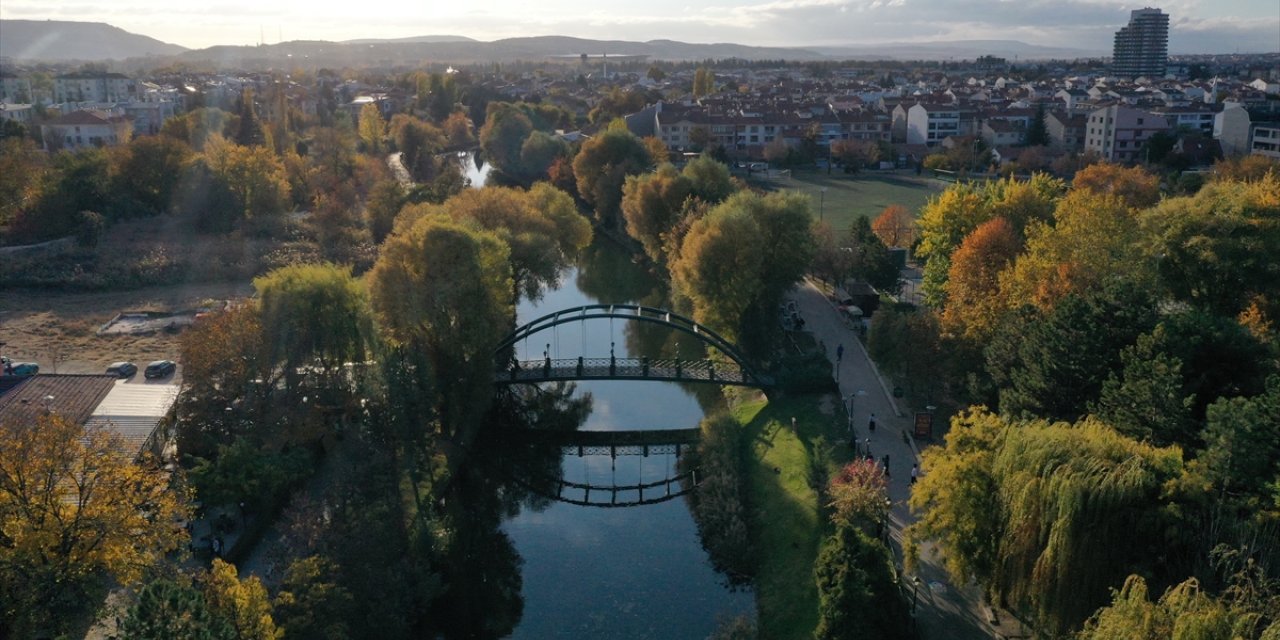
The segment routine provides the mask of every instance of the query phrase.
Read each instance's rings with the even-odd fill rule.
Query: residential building
[[[1024,140],[1026,129],[1015,122],[1005,120],[990,119],[983,121],[981,132],[981,139],[990,147],[1007,147],[1021,144]]]
[[[64,149],[72,150],[90,147],[112,146],[127,142],[131,137],[132,125],[129,119],[122,114],[93,110],[78,110],[56,118],[41,125],[45,151],[53,151]]]
[[[13,121],[25,125],[31,121],[34,111],[33,105],[29,104],[18,104],[0,103],[0,121]]]
[[[1074,153],[1081,151],[1084,146],[1086,126],[1088,116],[1084,114],[1069,113],[1058,111],[1054,111],[1047,114],[1045,120],[1047,132],[1051,142],[1051,146],[1057,149]]]
[[[1142,153],[1146,141],[1157,132],[1170,130],[1166,117],[1121,105],[1114,105],[1091,112],[1086,123],[1085,150],[1098,153],[1103,159],[1118,163],[1132,163],[1143,159]]]
[[[1156,8],[1146,8],[1131,11],[1130,23],[1115,33],[1112,70],[1115,75],[1132,78],[1137,77],[1159,78],[1164,76],[1168,60],[1167,49],[1169,15]]]
[[[961,135],[961,120],[959,108],[953,105],[917,103],[907,109],[907,119],[906,142],[910,144],[924,144],[934,147],[947,137]]]
[[[1250,153],[1280,160],[1280,122],[1271,121],[1269,122],[1259,122],[1251,124],[1251,140]]]
[[[1213,134],[1215,117],[1216,113],[1221,110],[1221,105],[1209,105],[1201,103],[1193,105],[1189,104],[1185,106],[1159,106],[1148,109],[1152,113],[1164,116],[1168,120],[1170,127],[1176,130],[1192,131],[1210,136]]]
[[[0,71],[0,103],[29,103],[33,102],[33,98],[29,81],[25,78],[19,77],[11,73]]]
[[[1245,154],[1251,152],[1251,116],[1247,109],[1237,103],[1226,103],[1223,110],[1215,116],[1213,136],[1221,145],[1224,155],[1231,156]]]
[[[139,91],[138,84],[132,79],[122,74],[103,72],[77,72],[54,77],[54,102],[130,102],[138,99]]]

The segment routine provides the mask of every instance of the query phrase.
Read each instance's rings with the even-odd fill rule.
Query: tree
[[[283,638],[283,630],[276,626],[272,617],[271,601],[266,589],[255,575],[242,580],[238,578],[235,566],[214,558],[203,589],[206,601],[211,610],[228,621],[234,630],[234,636],[239,640],[278,640]]]
[[[878,290],[894,294],[900,290],[899,269],[890,256],[887,248],[874,233],[867,218],[859,216],[853,219],[848,235],[847,247],[841,247],[853,254],[849,275],[870,284]]]
[[[476,139],[473,133],[473,124],[463,111],[455,111],[449,115],[441,127],[450,147],[456,149],[465,149],[473,147],[476,143]]]
[[[535,130],[530,118],[512,104],[496,102],[488,104],[486,120],[479,133],[479,141],[486,158],[497,168],[510,175],[520,175],[521,163],[521,152],[526,140]]]
[[[1247,512],[1270,511],[1272,518],[1280,511],[1280,505],[1267,505],[1267,499],[1273,490],[1268,484],[1280,478],[1280,434],[1275,427],[1280,423],[1280,375],[1273,375],[1267,380],[1265,393],[1252,398],[1237,397],[1219,399],[1208,407],[1204,435],[1205,448],[1192,464],[1196,477],[1204,481],[1219,496],[1229,496]]]
[[[1051,141],[1047,128],[1045,104],[1042,102],[1038,104],[1036,116],[1030,123],[1027,129],[1025,144],[1028,146],[1047,146]]]
[[[705,67],[699,67],[695,72],[693,83],[692,92],[695,98],[700,98],[710,94],[714,91],[714,73]]]
[[[245,88],[241,93],[235,106],[235,113],[238,118],[235,125],[235,132],[233,139],[236,144],[247,147],[263,145],[265,138],[264,133],[256,112],[253,90]]]
[[[556,284],[561,272],[570,265],[577,252],[590,243],[591,233],[588,221],[579,214],[568,195],[542,182],[528,192],[506,187],[489,187],[467,190],[439,205],[409,207],[402,216],[401,226],[411,225],[417,218],[441,213],[458,222],[473,224],[496,235],[508,246],[513,289],[510,294],[512,304],[517,303],[521,293],[531,300],[539,299],[545,287]]]
[[[986,348],[987,372],[1000,389],[1000,409],[1004,415],[1073,420],[1084,413],[1088,403],[1098,398],[1104,380],[1121,369],[1121,349],[1135,342],[1140,335],[1153,329],[1156,321],[1153,301],[1145,290],[1130,284],[1115,284],[1099,291],[1068,295],[1049,311],[1002,323],[996,335]]]
[[[831,519],[837,527],[855,527],[870,535],[879,526],[883,526],[888,516],[888,506],[887,480],[882,469],[871,459],[856,459],[841,468],[839,472],[829,480],[827,491],[829,499],[827,506],[832,509]]]
[[[229,212],[235,221],[260,221],[273,219],[285,211],[289,201],[290,190],[281,161],[267,148],[260,146],[248,147],[215,138],[206,143],[205,164],[216,183],[230,195]]]
[[[586,202],[595,207],[596,221],[609,228],[618,229],[622,227],[620,206],[622,198],[622,190],[627,176],[641,173],[650,167],[651,160],[648,151],[642,142],[623,127],[616,127],[611,125],[608,130],[584,143],[573,161],[573,168],[578,192]]]
[[[43,186],[30,185],[27,194],[39,196],[31,206],[18,209],[9,232],[16,240],[33,242],[73,234],[80,220],[80,212],[86,210],[114,214],[116,198],[112,191],[109,176],[109,159],[104,149],[86,149],[75,153],[62,152],[53,156]]]
[[[493,232],[477,230],[439,215],[421,217],[408,228],[389,237],[368,277],[373,309],[392,342],[411,345],[426,352],[436,375],[437,412],[447,433],[462,428],[482,413],[490,395],[486,381],[493,374],[493,349],[507,329],[512,316],[510,248]]]
[[[355,604],[351,593],[341,584],[337,566],[331,561],[321,556],[309,556],[292,561],[285,572],[279,592],[274,602],[275,617],[286,638],[322,638],[335,640],[350,637],[350,622],[354,617]]]
[[[1217,314],[1234,315],[1244,310],[1257,297],[1280,298],[1280,273],[1272,256],[1280,255],[1280,174],[1270,173],[1255,182],[1214,181],[1192,197],[1169,199],[1139,217],[1149,241],[1148,257],[1155,261],[1161,280],[1177,298]]]
[[[367,103],[361,109],[358,119],[358,127],[359,137],[366,152],[375,155],[379,155],[382,149],[386,128],[386,123],[377,104],[373,103]]]
[[[921,517],[907,529],[908,547],[923,540],[936,540],[949,572],[958,583],[974,578],[993,600],[1030,614],[1043,633],[1062,634],[1078,626],[1105,601],[1109,589],[1131,572],[1159,568],[1177,547],[1166,485],[1183,471],[1179,448],[1157,448],[1128,439],[1106,425],[1089,418],[1074,425],[1042,422],[1008,423],[980,408],[957,415],[946,438],[946,446],[925,451],[921,465],[929,471],[914,487],[909,504]]]
[[[900,248],[910,248],[916,237],[915,217],[905,206],[894,204],[886,207],[871,224],[872,229],[875,233],[887,247]]]
[[[1207,593],[1196,578],[1190,578],[1170,588],[1155,602],[1149,601],[1147,581],[1139,575],[1129,575],[1121,589],[1113,591],[1111,603],[1097,611],[1087,622],[1083,630],[1077,637],[1081,640],[1160,640],[1189,637],[1218,640],[1266,640],[1280,637],[1280,622],[1273,613],[1280,604],[1274,595],[1270,599],[1271,612],[1259,611],[1229,594],[1224,597],[1216,598]]]
[[[1236,158],[1224,158],[1213,164],[1212,178],[1214,181],[1235,182],[1252,182],[1261,180],[1269,174],[1280,174],[1280,163],[1276,159],[1256,154],[1251,154]]]
[[[268,357],[285,369],[285,380],[292,384],[302,368],[317,366],[321,376],[331,376],[340,371],[345,362],[364,362],[367,345],[371,337],[368,295],[361,283],[350,275],[350,269],[330,264],[305,264],[279,268],[253,281],[259,300],[259,315]]]
[[[859,529],[841,524],[832,536],[824,541],[814,567],[814,574],[819,596],[818,626],[813,635],[817,640],[850,640],[870,637],[891,639],[907,637],[907,609],[899,594],[898,577],[892,563],[892,555],[884,545]]]
[[[1191,414],[1194,397],[1185,395],[1181,360],[1161,350],[1165,330],[1163,326],[1157,326],[1153,333],[1139,336],[1136,343],[1123,348],[1121,354],[1123,371],[1115,372],[1104,383],[1099,398],[1090,411],[1128,437],[1162,446],[1173,444],[1191,445],[1193,441],[1194,425]]]
[[[1160,198],[1158,178],[1140,167],[1125,168],[1118,165],[1107,163],[1097,163],[1081,169],[1076,173],[1072,183],[1072,191],[1087,191],[1097,195],[1114,196],[1125,206],[1135,209],[1144,209],[1156,204]]]
[[[61,626],[86,604],[87,589],[97,580],[108,578],[123,584],[132,583],[186,541],[186,532],[173,524],[189,516],[183,496],[169,486],[168,473],[148,454],[135,463],[131,459],[134,450],[117,434],[105,428],[87,428],[54,412],[44,412],[30,422],[0,421],[0,572],[0,630],[21,638],[48,624]]]
[[[518,164],[507,169],[512,177],[516,178],[525,183],[531,183],[547,177],[550,166],[558,159],[571,157],[571,150],[567,142],[560,138],[540,131],[534,131],[525,139],[520,151]]]
[[[112,174],[112,183],[128,201],[136,202],[149,213],[160,213],[168,211],[174,203],[175,197],[180,180],[192,155],[191,150],[184,142],[163,136],[143,136],[131,140],[114,159]]]
[[[445,136],[437,127],[406,114],[396,114],[391,118],[390,129],[397,150],[403,154],[402,162],[415,181],[427,182],[433,179],[442,172],[443,168],[436,157],[445,147]]]
[[[837,140],[831,144],[831,159],[838,161],[843,165],[846,173],[854,173],[864,167],[873,165],[880,160],[880,148],[875,142],[860,140]]]
[[[396,217],[406,203],[406,195],[398,180],[391,179],[381,181],[375,184],[368,197],[365,209],[365,221],[374,242],[380,244],[393,229]]]
[[[968,235],[952,255],[945,289],[947,304],[941,316],[943,330],[950,335],[962,337],[976,343],[983,343],[993,333],[1006,306],[999,297],[999,276],[1016,258],[1021,248],[1020,238],[1006,219],[998,217],[984,223]]]
[[[192,640],[239,640],[235,629],[221,616],[210,611],[202,592],[188,582],[169,579],[161,579],[145,585],[138,592],[136,601],[129,608],[118,629],[121,638],[141,640],[171,640],[177,638],[184,638]]]

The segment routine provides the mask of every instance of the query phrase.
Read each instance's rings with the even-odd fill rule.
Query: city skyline
[[[327,0],[303,3],[292,0],[230,0],[208,5],[176,5],[158,0],[133,0],[115,5],[10,0],[0,5],[0,19],[98,21],[189,48],[298,40],[341,40],[454,34],[486,41],[521,36],[560,35],[596,39],[639,40],[671,39],[694,43],[725,42],[764,46],[809,46],[991,39],[1109,52],[1113,33],[1127,22],[1131,10],[1156,5],[1170,15],[1169,53],[1280,52],[1280,5],[1247,0],[1180,0],[1148,4],[1107,0],[1081,0],[1013,2],[1002,0],[780,0],[692,6],[680,0],[657,0],[633,7],[582,8],[582,4],[553,0],[539,4],[537,15],[529,15],[529,5],[511,0],[491,0],[466,6],[407,2],[384,3],[376,13],[363,5]]]

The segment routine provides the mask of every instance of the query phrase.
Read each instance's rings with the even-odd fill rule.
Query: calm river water
[[[666,638],[706,638],[721,620],[754,611],[754,598],[748,590],[731,590],[709,562],[683,497],[658,504],[621,508],[585,507],[551,500],[538,510],[524,507],[501,523],[522,560],[523,613],[512,638]],[[692,390],[670,383],[635,381],[597,381],[578,384],[578,394],[591,393],[593,410],[581,430],[685,429],[697,426],[706,408],[718,406],[719,390],[709,386]],[[554,311],[590,303],[638,303],[664,307],[666,297],[659,282],[634,264],[610,241],[597,241],[557,287],[535,303],[523,302],[517,310],[520,324]],[[607,357],[612,343],[617,357],[694,354],[699,346],[661,327],[621,321],[594,320],[561,326],[515,346],[517,358],[538,359],[547,348],[552,358]],[[624,455],[562,455],[563,480],[594,485],[623,485],[657,481],[677,476],[674,454]]]

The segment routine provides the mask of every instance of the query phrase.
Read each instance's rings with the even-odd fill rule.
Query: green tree
[[[1100,396],[1103,381],[1121,369],[1121,349],[1135,342],[1140,335],[1154,328],[1156,320],[1151,298],[1146,292],[1133,286],[1115,285],[1105,290],[1082,295],[1070,295],[1047,313],[1018,317],[1002,324],[994,339],[986,348],[987,371],[1000,390],[1000,411],[1006,415],[1073,420],[1083,414],[1088,404]]]
[[[266,507],[274,500],[282,497],[282,492],[295,487],[297,483],[309,476],[313,469],[312,460],[306,449],[297,446],[281,453],[273,453],[266,451],[248,437],[240,436],[228,445],[218,445],[214,460],[197,457],[189,473],[192,485],[203,503],[217,506],[245,504],[252,506],[255,510]],[[258,439],[266,434],[257,433]]]
[[[395,220],[400,211],[406,203],[406,194],[398,181],[393,179],[380,181],[374,185],[367,200],[365,208],[365,221],[374,242],[380,244],[391,232],[394,227]]]
[[[183,142],[164,136],[142,136],[132,140],[115,156],[112,171],[112,184],[126,200],[137,203],[147,212],[160,213],[168,211],[173,205],[180,180],[192,155],[191,149]]]
[[[1027,129],[1025,143],[1028,146],[1047,146],[1051,142],[1049,134],[1047,130],[1046,115],[1046,111],[1043,101],[1037,106],[1037,112],[1034,119],[1030,123]]]
[[[980,408],[957,415],[943,447],[925,451],[921,465],[929,471],[914,487],[909,504],[921,517],[908,528],[908,548],[922,540],[936,540],[954,580],[961,582],[974,578],[994,600],[1031,615],[1036,626],[1046,634],[1063,634],[1077,627],[1106,600],[1109,589],[1131,572],[1153,570],[1178,551],[1169,503],[1177,497],[1164,492],[1182,472],[1182,454],[1178,448],[1157,448],[1128,439],[1106,425],[1089,418],[1074,425],[1041,422],[1008,423]]]
[[[514,176],[524,182],[530,183],[547,178],[549,168],[557,159],[571,157],[571,150],[567,142],[555,136],[539,131],[534,131],[524,141],[520,149],[519,162],[516,166],[509,168],[514,172]]]
[[[515,176],[521,175],[522,163],[522,151],[526,141],[534,131],[533,122],[518,108],[510,103],[492,102],[488,104],[486,120],[479,133],[480,146],[485,156],[492,165],[507,174]]]
[[[695,72],[692,89],[693,97],[698,98],[704,97],[715,91],[714,85],[715,81],[714,73],[709,69],[705,67],[699,67]]]
[[[233,221],[265,221],[273,219],[284,213],[288,205],[290,190],[281,161],[267,148],[260,146],[248,147],[215,138],[206,143],[204,163],[215,185],[223,189],[231,198],[226,204]]]
[[[362,106],[358,119],[358,127],[359,137],[366,152],[375,155],[381,154],[386,128],[386,123],[377,104],[370,103]]]
[[[293,380],[301,368],[318,366],[322,375],[334,375],[348,362],[363,362],[371,334],[368,295],[360,282],[351,276],[349,268],[328,264],[306,264],[279,268],[253,281],[259,300],[259,315],[268,356],[286,370],[285,380]]]
[[[491,395],[487,381],[493,373],[492,350],[508,327],[513,311],[511,304],[512,279],[509,247],[495,233],[478,230],[439,215],[421,217],[410,227],[389,237],[368,277],[373,309],[391,341],[425,350],[436,375],[437,412],[446,431],[459,430],[482,413]]]
[[[1181,360],[1161,350],[1165,333],[1164,326],[1157,326],[1153,333],[1139,336],[1136,343],[1123,348],[1121,355],[1124,370],[1112,373],[1103,385],[1099,399],[1090,410],[1101,419],[1129,437],[1163,446],[1176,443],[1186,445],[1193,443],[1194,425],[1191,413],[1193,397],[1184,395],[1184,383]]]
[[[1280,376],[1271,376],[1264,394],[1251,398],[1222,398],[1209,405],[1204,435],[1205,448],[1192,464],[1197,476],[1222,495],[1229,496],[1252,512],[1262,509],[1271,511],[1273,516],[1280,512],[1276,505],[1266,505],[1271,489],[1268,484],[1280,478],[1280,431],[1276,427],[1280,422]]]
[[[119,637],[134,640],[171,640],[177,638],[196,640],[238,640],[235,630],[225,619],[209,610],[202,592],[189,583],[166,579],[161,579],[145,585],[138,592],[136,601],[130,606],[118,629]]]
[[[584,143],[573,162],[573,169],[579,194],[595,208],[597,222],[609,228],[620,229],[622,225],[620,210],[622,191],[627,176],[641,173],[651,166],[651,158],[643,142],[624,128],[611,125],[606,131]]]
[[[422,182],[430,181],[442,172],[443,168],[435,157],[444,149],[446,140],[443,133],[437,127],[406,114],[397,114],[392,117],[389,128],[397,150],[403,154],[402,162],[414,180]]]
[[[247,147],[264,145],[265,137],[263,129],[257,115],[253,90],[245,88],[241,93],[236,103],[234,112],[237,117],[233,139],[236,144]]]
[[[819,640],[849,640],[864,638],[907,638],[907,611],[899,592],[898,580],[891,553],[884,545],[858,528],[842,525],[823,544],[814,567],[819,596],[819,622],[813,636]]]
[[[115,214],[116,195],[111,190],[108,155],[104,149],[87,149],[74,153],[62,152],[53,156],[43,185],[32,190],[40,196],[31,206],[19,209],[9,231],[16,240],[33,242],[73,234],[81,220],[80,211],[94,211]]]
[[[1280,636],[1280,622],[1274,613],[1280,605],[1276,596],[1270,598],[1271,611],[1257,611],[1230,595],[1215,598],[1205,591],[1198,580],[1191,578],[1168,589],[1155,603],[1149,600],[1147,583],[1140,575],[1129,575],[1121,589],[1114,591],[1111,603],[1094,614],[1077,637],[1081,640],[1164,640],[1170,638],[1195,638],[1203,640],[1271,640]],[[1269,620],[1271,625],[1263,630]]]

